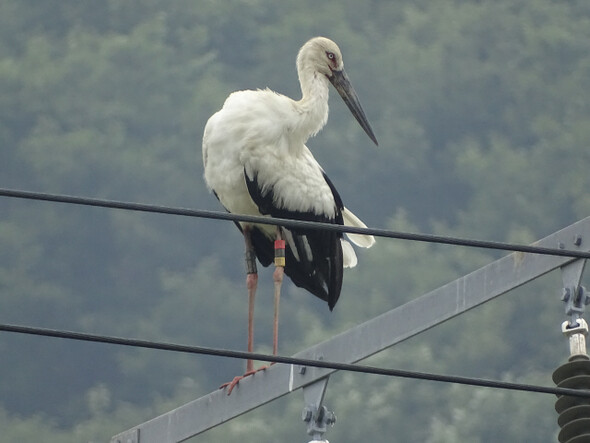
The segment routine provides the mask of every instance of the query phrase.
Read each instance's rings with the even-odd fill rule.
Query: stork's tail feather
[[[357,257],[353,248],[351,244],[345,239],[340,239],[341,243],[343,256],[343,268],[352,268],[356,266],[358,262]]]
[[[375,243],[375,239],[372,235],[354,234],[347,233],[346,235],[351,242],[360,247],[366,248],[370,248]],[[352,212],[346,208],[343,208],[342,213],[344,224],[346,226],[364,228],[368,227],[356,216]],[[354,265],[349,266],[352,267],[356,264],[356,258],[355,256]]]

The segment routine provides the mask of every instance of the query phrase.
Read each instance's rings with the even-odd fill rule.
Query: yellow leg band
[[[285,267],[285,257],[276,257],[275,256],[274,261],[275,266]]]

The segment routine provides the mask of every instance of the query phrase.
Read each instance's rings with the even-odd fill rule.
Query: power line
[[[551,387],[476,378],[393,369],[389,369],[370,366],[298,358],[213,348],[117,337],[62,330],[5,324],[0,324],[0,331],[39,336],[141,348],[192,354],[196,354],[230,358],[247,359],[310,367],[315,367],[367,374],[450,383],[515,391],[532,392],[586,398],[590,398],[590,391],[565,388]]]
[[[382,229],[354,227],[325,223],[279,218],[235,214],[223,212],[173,207],[75,196],[35,192],[0,188],[0,196],[15,198],[71,204],[116,209],[210,219],[264,224],[294,228],[313,229],[355,234],[370,235],[386,238],[478,248],[498,250],[590,259],[590,252],[543,247],[503,242],[489,241],[429,234],[404,232]]]

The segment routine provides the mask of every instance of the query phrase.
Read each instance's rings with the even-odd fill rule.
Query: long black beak
[[[328,78],[338,92],[354,116],[366,133],[378,147],[378,142],[368,121],[355,91],[351,84],[347,75],[343,69],[339,71],[333,71],[332,76]]]

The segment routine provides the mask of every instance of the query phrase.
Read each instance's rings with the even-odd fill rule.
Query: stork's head
[[[335,88],[361,126],[374,143],[378,145],[376,138],[363,110],[357,95],[345,71],[341,52],[338,46],[330,39],[323,37],[315,37],[308,41],[300,50],[297,59],[297,65],[300,72],[305,69],[311,69],[316,73],[326,76]]]

